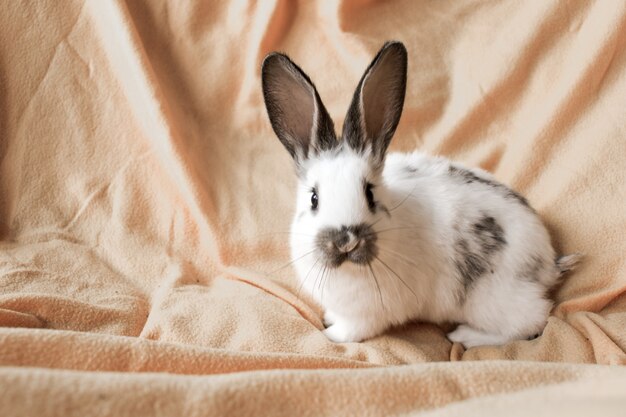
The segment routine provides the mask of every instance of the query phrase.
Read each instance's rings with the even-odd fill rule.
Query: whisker
[[[397,277],[404,285],[415,297],[417,300],[417,295],[409,285],[392,269],[379,257],[375,255],[374,256],[380,263]]]
[[[395,258],[419,270],[427,269],[430,273],[435,274],[437,273],[430,262],[425,262],[421,264],[417,264],[411,259],[406,257],[400,252],[392,250],[388,247],[380,245],[379,244],[378,249],[395,256]],[[396,241],[390,240],[386,240],[389,241],[394,242]],[[383,240],[382,238],[378,240]]]
[[[302,289],[304,284],[308,278],[310,274],[317,264],[320,261],[321,257],[318,257],[312,266],[307,273],[305,277],[301,282],[297,292],[296,295],[297,298],[300,298],[300,292]]]
[[[423,230],[427,228],[423,226],[414,225],[412,226],[405,226],[389,228],[373,232],[376,233],[380,233],[393,230],[409,230],[416,229]]]
[[[327,271],[325,278],[323,278],[322,288],[321,289],[320,299],[323,305],[323,303],[324,289],[333,271],[332,268],[328,268]]]
[[[390,254],[391,255],[395,255],[397,259],[398,259],[406,263],[411,266],[418,268],[421,268],[425,265],[419,265],[409,259],[404,257],[400,252],[394,251],[386,247],[378,245],[378,249]]]
[[[386,276],[388,280],[393,280],[398,278],[393,277],[387,269],[383,268],[382,269]]]
[[[409,197],[410,197],[417,187],[417,185],[413,187],[413,188],[404,198],[401,202],[391,209],[387,211],[391,212],[397,209],[398,208],[407,201]]]
[[[381,305],[384,311],[386,308],[383,301],[382,293],[380,289],[379,283],[370,262],[366,263],[368,264],[369,269],[371,272],[378,291],[379,293],[379,297]]]
[[[277,272],[291,265],[305,257],[311,254],[317,250],[315,249],[312,250],[297,258],[292,260],[283,266],[278,268],[274,270],[269,272],[269,274],[272,274]]]
[[[369,227],[373,228],[373,226],[377,224],[379,222],[385,218],[383,217],[380,218],[371,224],[370,223]]]
[[[310,238],[315,238],[315,236],[313,235],[302,233],[287,231],[278,231],[274,232],[270,232],[258,234],[257,236],[262,237],[260,236],[280,235],[287,234],[303,236],[312,237]]]
[[[321,278],[325,272],[327,265],[325,264],[321,267],[316,276],[316,278],[313,284],[312,290],[314,290],[316,286],[317,287],[319,291],[319,283]]]
[[[363,237],[367,237],[381,233],[393,230],[412,230],[410,229],[424,230],[427,228],[423,226],[412,225],[414,226],[402,226],[384,229],[379,230],[368,233],[362,235]]]
[[[327,265],[325,264],[322,270],[322,272],[318,283],[316,280],[317,285],[317,289],[320,291],[323,280],[325,273],[326,275]]]

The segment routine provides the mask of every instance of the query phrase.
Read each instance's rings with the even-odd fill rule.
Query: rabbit
[[[502,345],[514,340],[531,338],[542,332],[553,304],[546,295],[565,272],[573,268],[579,260],[579,255],[557,257],[546,228],[526,199],[496,180],[488,172],[420,153],[386,153],[398,124],[404,103],[407,73],[407,50],[401,42],[386,42],[362,76],[351,101],[340,138],[336,136],[333,122],[310,78],[285,54],[274,52],[265,57],[261,70],[263,97],[273,131],[293,159],[298,179],[296,209],[290,232],[291,253],[300,284],[324,309],[324,335],[333,342],[359,342],[380,335],[391,327],[418,320],[436,323],[458,323],[456,329],[447,335],[449,340],[470,347],[482,345]]]

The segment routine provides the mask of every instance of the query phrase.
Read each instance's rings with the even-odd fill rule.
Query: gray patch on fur
[[[377,236],[368,224],[361,224],[353,226],[344,226],[340,229],[332,228],[326,228],[321,230],[316,237],[316,244],[318,251],[322,254],[326,264],[330,267],[337,268],[346,261],[361,265],[366,265],[373,260],[377,252],[376,244]],[[348,233],[353,234],[360,242],[354,249],[349,252],[343,252],[337,248],[346,244],[349,238]]]
[[[478,242],[482,250],[484,256],[487,257],[496,251],[499,251],[506,243],[504,236],[504,231],[492,216],[484,216],[477,222],[472,225],[472,231]]]
[[[466,239],[460,238],[455,245],[455,251],[456,255],[455,260],[456,267],[463,281],[464,286],[466,290],[470,287],[472,283],[486,271],[489,266],[488,262],[483,258],[471,250]]]
[[[493,273],[493,258],[496,253],[500,252],[507,243],[504,235],[504,231],[494,218],[488,215],[484,215],[470,226],[467,230],[461,232],[465,235],[458,239],[455,245],[455,265],[462,281],[465,289],[469,289],[476,280],[487,272]]]
[[[418,172],[418,168],[410,165],[406,165],[408,166],[403,167],[404,172],[410,175],[412,175]]]
[[[514,199],[526,207],[532,210],[532,208],[524,197],[503,184],[486,178],[481,177],[469,170],[450,165],[448,169],[449,174],[453,177],[462,180],[465,184],[480,183],[495,189],[502,193],[507,198]]]
[[[530,259],[524,266],[521,274],[520,275],[521,278],[526,279],[533,282],[537,282],[540,281],[538,274],[542,271],[545,266],[544,260],[538,255],[533,255]]]

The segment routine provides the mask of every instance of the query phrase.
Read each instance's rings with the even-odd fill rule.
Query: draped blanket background
[[[619,364],[626,364],[626,2],[340,1],[247,1],[243,0],[17,1],[3,2],[0,18],[0,327],[0,415],[43,415],[252,414],[264,406],[268,415],[403,414],[431,409],[432,415],[515,414],[523,404],[538,415],[556,410],[584,415],[591,409],[615,416],[626,406],[626,371]],[[585,253],[584,263],[554,294],[557,305],[540,339],[466,350],[445,340],[445,330],[427,323],[414,323],[360,344],[332,344],[321,334],[320,309],[298,292],[286,245],[296,183],[289,157],[272,132],[261,100],[260,64],[266,52],[284,50],[312,77],[335,123],[340,127],[358,79],[378,48],[388,39],[403,40],[409,51],[408,89],[404,113],[390,150],[419,149],[492,171],[496,177],[527,197],[546,222],[558,251]]]

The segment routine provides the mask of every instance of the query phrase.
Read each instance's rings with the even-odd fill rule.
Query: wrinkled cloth
[[[566,411],[572,415],[589,415],[589,409],[615,416],[625,408],[626,364],[626,164],[626,2],[341,1],[237,1],[198,0],[14,1],[4,3],[0,15],[0,388],[0,415],[157,415],[184,411],[184,415],[264,414],[269,415],[407,415],[428,410],[429,415],[514,415],[529,406],[537,416]],[[390,151],[417,150],[487,170],[528,199],[544,221],[559,253],[583,253],[583,263],[552,293],[556,306],[542,335],[537,339],[468,350],[445,339],[447,329],[427,323],[412,323],[362,343],[335,344],[323,337],[320,308],[301,291],[289,258],[288,235],[294,205],[296,178],[290,157],[271,130],[261,95],[260,65],[267,52],[283,50],[309,74],[336,125],[340,127],[359,78],[384,40],[402,40],[410,54],[405,108]]]

